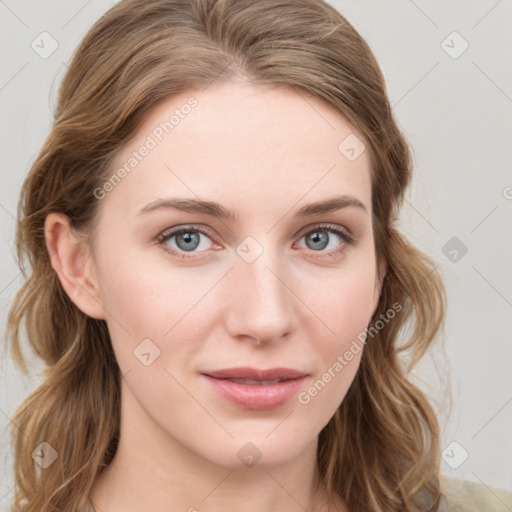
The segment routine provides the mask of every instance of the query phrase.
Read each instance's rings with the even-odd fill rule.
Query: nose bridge
[[[277,247],[270,247],[270,237],[266,237],[267,243],[265,247],[251,237],[247,237],[236,249],[237,254],[231,276],[233,283],[233,292],[230,309],[228,313],[228,327],[234,336],[246,335],[256,339],[270,341],[280,338],[292,329],[294,325],[294,295],[287,287],[288,283],[286,267]]]

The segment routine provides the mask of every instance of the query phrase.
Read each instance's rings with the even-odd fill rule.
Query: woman
[[[366,43],[337,11],[321,1],[221,1],[122,0],[92,27],[75,54],[62,83],[53,128],[23,187],[17,243],[19,255],[30,260],[30,275],[14,301],[8,322],[15,360],[26,369],[19,345],[19,326],[24,320],[30,343],[48,366],[44,382],[22,405],[14,418],[16,491],[14,509],[23,511],[92,510],[113,512],[187,510],[435,511],[446,507],[439,465],[439,427],[426,397],[407,378],[409,370],[431,346],[444,321],[445,291],[432,260],[409,243],[394,225],[411,173],[410,151],[393,117],[380,68]],[[413,327],[402,336],[406,322]]]

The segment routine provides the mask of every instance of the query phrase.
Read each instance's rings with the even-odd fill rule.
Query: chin
[[[223,440],[224,441],[212,439],[212,444],[196,451],[196,453],[216,465],[232,470],[258,470],[273,469],[284,466],[289,463],[308,450],[308,444],[316,452],[316,437],[312,440],[302,439],[283,430],[280,434],[274,433],[269,435],[269,429],[260,434],[237,436]]]

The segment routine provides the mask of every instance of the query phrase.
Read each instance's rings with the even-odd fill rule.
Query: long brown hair
[[[435,510],[441,497],[439,431],[436,417],[423,392],[410,381],[409,372],[434,341],[444,322],[445,290],[433,260],[412,245],[394,224],[413,170],[410,149],[393,116],[380,67],[368,45],[341,14],[322,0],[122,0],[96,22],[75,52],[60,88],[53,127],[22,186],[16,242],[17,254],[26,279],[9,312],[7,335],[15,362],[27,372],[20,344],[22,323],[31,346],[47,366],[43,382],[21,405],[14,416],[15,466],[15,511],[86,510],[88,492],[104,467],[111,462],[116,453],[120,424],[120,373],[105,322],[88,317],[68,298],[51,266],[44,238],[44,220],[50,212],[62,212],[70,217],[73,227],[85,233],[93,232],[98,203],[93,193],[112,172],[111,159],[131,138],[150,109],[169,95],[236,78],[257,84],[282,85],[323,100],[347,118],[364,139],[371,161],[373,227],[377,258],[388,263],[380,301],[372,321],[379,319],[396,303],[394,318],[375,334],[365,347],[358,373],[339,409],[319,435],[318,463],[321,480],[332,495],[340,494],[353,512],[373,510],[378,512]],[[44,441],[59,453],[51,467],[43,470],[35,464],[31,453]]]

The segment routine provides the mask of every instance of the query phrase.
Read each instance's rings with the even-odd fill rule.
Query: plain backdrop
[[[512,0],[447,1],[405,0],[330,0],[368,42],[382,65],[393,109],[414,153],[415,176],[401,215],[400,228],[411,240],[436,261],[447,286],[448,306],[443,352],[441,345],[418,367],[415,377],[436,403],[442,428],[443,468],[444,473],[512,491],[512,235],[512,129],[512,24]],[[92,0],[0,1],[1,65],[0,69],[1,157],[0,219],[1,230],[0,327],[3,334],[8,307],[22,280],[13,255],[16,209],[20,186],[50,129],[57,89],[71,54],[93,23],[115,2]],[[0,507],[10,499],[13,487],[11,447],[6,428],[18,404],[38,385],[41,367],[33,357],[31,376],[23,376],[5,356],[1,361],[0,402]]]

